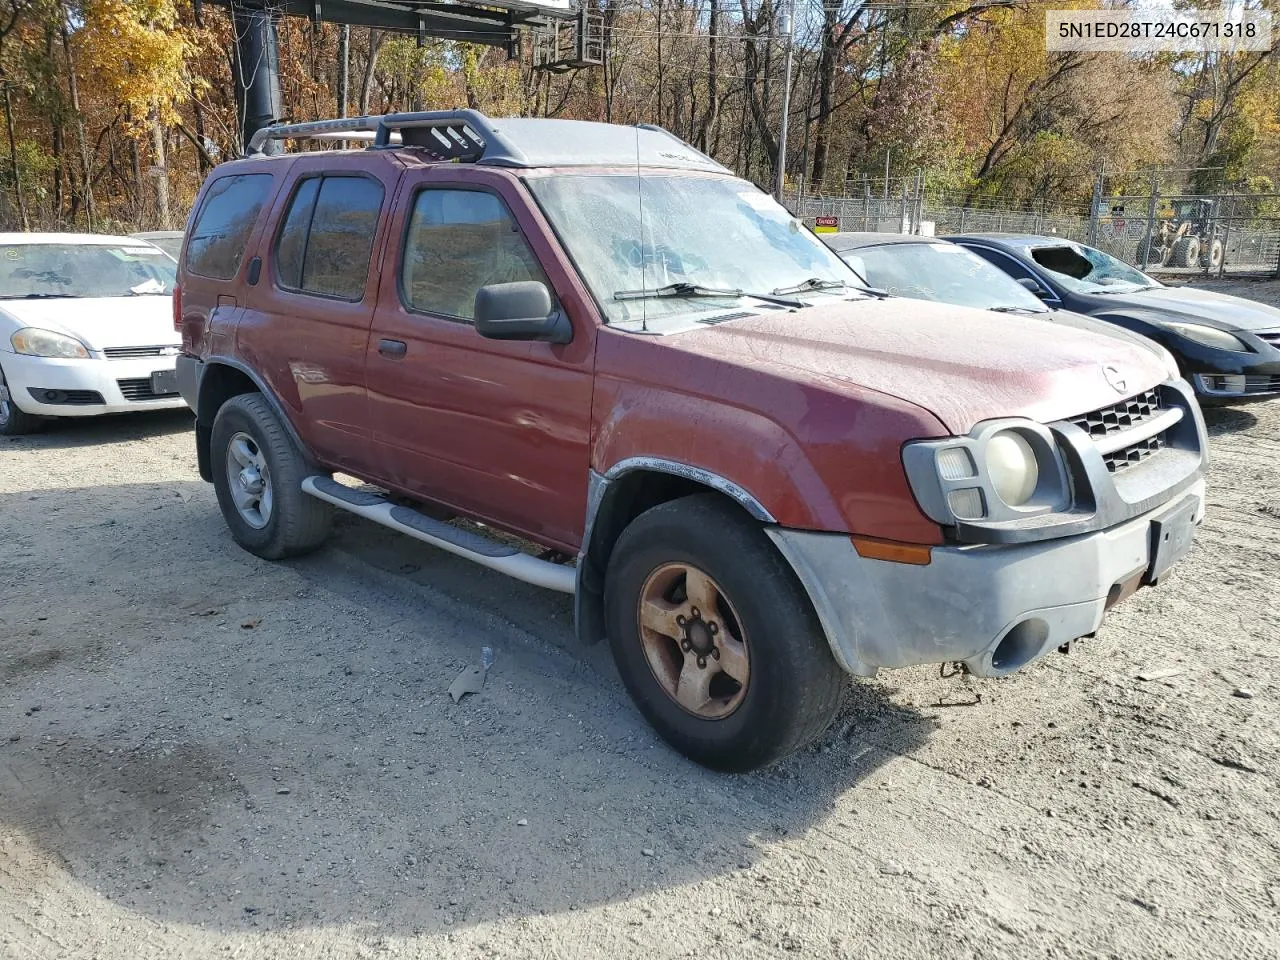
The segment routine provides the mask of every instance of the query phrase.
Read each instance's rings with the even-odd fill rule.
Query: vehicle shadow
[[[53,418],[44,420],[38,432],[14,437],[0,437],[0,449],[52,449],[107,445],[115,443],[142,440],[194,430],[194,417],[188,407],[86,417]]]
[[[1258,417],[1246,408],[1226,406],[1206,406],[1202,408],[1207,430],[1210,436],[1217,436],[1242,432],[1250,429],[1258,423]]]
[[[581,648],[572,636],[570,599],[523,585],[359,520],[342,521],[325,550],[283,565],[262,562],[231,544],[209,486],[193,482],[41,491],[37,505],[21,494],[0,518],[0,538],[11,542],[27,575],[8,596],[2,618],[0,717],[10,740],[0,736],[0,825],[21,833],[78,882],[122,907],[165,922],[226,931],[350,926],[393,935],[583,908],[754,867],[762,851],[790,834],[827,827],[844,793],[929,738],[937,721],[898,704],[876,683],[851,684],[837,723],[815,746],[763,773],[732,776],[703,771],[663,745],[629,704],[604,648]],[[454,704],[445,690],[484,645],[496,652],[482,692]],[[63,595],[68,555],[107,558]],[[72,505],[100,519],[92,525],[76,524]]]

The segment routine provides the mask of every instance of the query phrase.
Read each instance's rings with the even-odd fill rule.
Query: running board
[[[572,567],[537,559],[510,545],[429,517],[411,508],[394,504],[382,496],[368,491],[353,489],[325,476],[309,476],[302,481],[302,491],[335,506],[451,553],[533,585],[569,594],[575,593],[576,570]]]

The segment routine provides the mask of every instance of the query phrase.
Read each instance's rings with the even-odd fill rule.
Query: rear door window
[[[222,177],[210,185],[198,216],[191,230],[187,245],[186,268],[192,273],[213,279],[230,280],[236,275],[251,233],[272,185],[272,176],[268,174],[249,174]]]
[[[275,252],[277,281],[282,287],[304,293],[355,301],[364,297],[384,191],[380,182],[363,176],[325,176],[303,179],[295,192],[278,238]]]
[[[404,300],[412,310],[469,321],[473,319],[475,296],[480,287],[490,284],[533,280],[551,287],[534,254],[502,199],[484,191],[430,188],[417,194],[408,228],[401,270],[401,283]]]

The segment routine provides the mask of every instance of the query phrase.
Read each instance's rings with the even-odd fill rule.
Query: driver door
[[[547,226],[516,178],[498,171],[442,165],[409,174],[397,200],[379,300],[365,361],[376,452],[385,481],[394,488],[571,551],[578,549],[585,520],[596,319]],[[574,326],[569,344],[489,340],[478,335],[471,321],[476,290],[485,284],[535,279],[546,284]]]

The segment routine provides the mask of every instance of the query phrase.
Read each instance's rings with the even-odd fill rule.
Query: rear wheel
[[[274,560],[306,553],[321,545],[329,532],[333,508],[301,491],[301,482],[310,472],[306,461],[263,396],[257,392],[234,396],[219,409],[213,425],[211,443],[213,480],[219,504],[227,524],[237,542],[247,550],[266,559]]]
[[[622,679],[638,708],[667,742],[698,763],[720,770],[745,771],[764,766],[800,748],[822,732],[833,718],[844,683],[806,593],[759,526],[713,493],[666,503],[641,514],[621,535],[610,558],[606,582],[606,611],[611,648]]]
[[[1200,265],[1207,268],[1211,271],[1217,271],[1221,266],[1224,253],[1223,244],[1220,239],[1213,239],[1206,249],[1203,250],[1200,259]]]
[[[9,389],[2,369],[0,369],[0,435],[15,436],[37,432],[41,427],[43,422],[41,418],[26,413],[18,408],[10,396]]]

